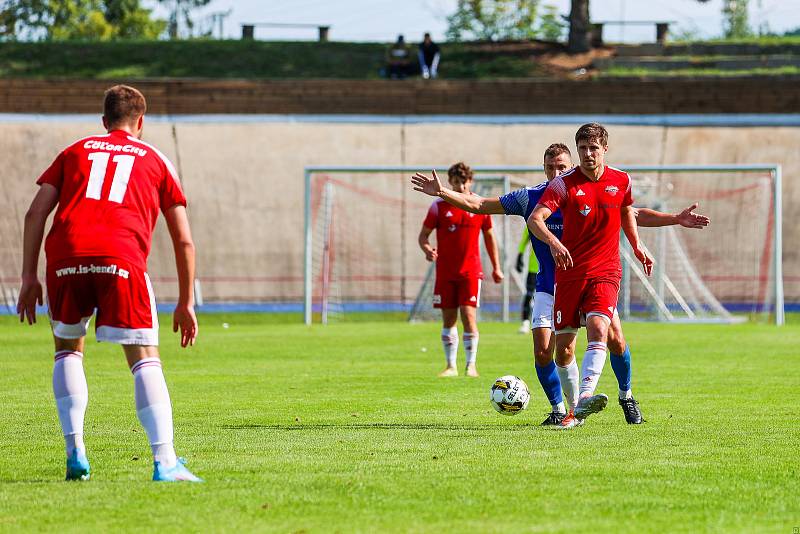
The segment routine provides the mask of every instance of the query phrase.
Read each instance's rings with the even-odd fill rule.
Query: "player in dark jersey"
[[[466,358],[466,376],[477,377],[476,363],[478,340],[476,309],[480,304],[480,291],[483,274],[479,246],[479,237],[482,232],[493,269],[492,278],[496,284],[503,280],[503,274],[500,266],[498,250],[489,215],[477,215],[452,206],[438,199],[431,206],[423,223],[419,236],[419,244],[428,261],[436,261],[436,278],[433,299],[433,306],[442,310],[443,327],[441,336],[446,360],[446,367],[438,376],[445,377],[457,376],[456,359],[458,344],[458,334],[456,323],[460,312],[464,330],[463,339]],[[449,182],[453,189],[467,196],[471,195],[472,171],[466,164],[460,162],[451,166],[448,171]],[[429,235],[436,230],[436,249],[429,242]]]
[[[531,234],[530,239],[540,267],[536,280],[532,329],[537,376],[552,406],[552,412],[542,424],[547,425],[560,425],[566,418],[568,426],[575,418],[567,416],[561,393],[563,384],[570,412],[574,409],[578,397],[579,383],[579,370],[574,360],[567,366],[555,366],[553,360],[552,311],[555,276],[555,263],[550,252],[550,248]],[[564,144],[552,144],[544,153],[544,170],[547,181],[538,185],[517,190],[502,197],[484,198],[476,195],[464,196],[449,190],[443,190],[436,177],[429,178],[419,173],[412,178],[415,190],[431,195],[435,195],[460,208],[477,213],[519,215],[527,220],[551,180],[572,167],[569,149]],[[610,328],[608,344],[611,354],[612,365],[620,385],[620,399],[631,397],[630,351],[625,342],[619,317],[615,314]],[[702,228],[709,223],[708,217],[693,213],[696,203],[677,214],[668,214],[645,208],[636,209],[637,225],[654,227],[679,224],[691,228]],[[560,236],[563,228],[563,219],[557,210],[546,221],[547,226],[555,235]],[[626,402],[623,408],[627,421],[631,423],[641,422],[641,415],[636,404],[634,410],[626,408],[630,403]],[[633,410],[638,414],[638,418],[633,416]]]
[[[25,217],[22,283],[17,310],[21,321],[36,322],[36,304],[42,302],[42,287],[37,276],[38,259],[47,216],[57,209],[45,243],[47,300],[55,344],[53,388],[67,453],[67,480],[87,480],[91,474],[83,438],[88,392],[83,367],[83,354],[88,324],[95,314],[97,340],[121,344],[134,380],[137,415],[149,439],[154,458],[153,481],[199,481],[175,454],[171,403],[158,352],[158,322],[155,299],[146,268],[154,227],[160,210],[164,215],[175,250],[180,297],[173,316],[173,331],[180,329],[182,347],[193,344],[198,330],[193,306],[194,248],[186,210],[186,202],[176,171],[165,155],[140,139],[146,107],[144,96],[132,87],[117,85],[105,92],[103,124],[108,133],[80,139],[62,151],[37,181],[40,187]]]

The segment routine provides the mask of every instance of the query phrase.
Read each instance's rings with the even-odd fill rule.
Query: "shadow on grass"
[[[442,431],[478,431],[497,428],[498,424],[476,425],[464,425],[441,423],[377,423],[314,423],[304,424],[300,423],[290,424],[268,424],[250,423],[222,425],[221,429],[232,430],[268,430],[291,431],[312,431],[333,429],[348,430],[419,430]],[[524,430],[541,426],[535,423],[521,423],[519,424],[501,425],[504,431]]]

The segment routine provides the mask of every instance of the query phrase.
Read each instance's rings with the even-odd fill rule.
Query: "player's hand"
[[[710,224],[710,219],[706,216],[694,213],[694,210],[698,207],[698,203],[694,203],[676,215],[677,222],[684,227],[696,229],[701,229]]]
[[[173,316],[173,332],[177,332],[180,328],[181,342],[181,347],[185,347],[188,345],[193,345],[198,333],[198,325],[193,306],[179,304],[176,307]]]
[[[515,269],[518,273],[522,273],[524,266],[524,259],[523,254],[518,254],[516,260]]]
[[[30,325],[36,323],[36,304],[43,305],[43,293],[41,284],[36,276],[31,277],[23,277],[16,310],[20,318],[20,322],[24,322],[26,318]]]
[[[492,275],[493,280],[495,283],[499,283],[503,281],[504,277],[502,270],[498,268],[498,269],[493,270]]]
[[[430,262],[434,261],[438,258],[438,254],[435,248],[430,248],[425,250],[426,260]]]
[[[432,170],[432,179],[419,172],[411,177],[411,181],[414,187],[412,188],[415,190],[431,196],[438,196],[443,189],[441,183],[435,170]]]
[[[637,259],[641,262],[646,275],[649,276],[651,275],[653,266],[653,260],[650,256],[646,248],[641,245],[634,248],[634,253]]]
[[[565,246],[560,241],[556,241],[556,243],[550,246],[551,254],[555,262],[557,269],[565,270],[573,267],[573,261],[569,252]]]

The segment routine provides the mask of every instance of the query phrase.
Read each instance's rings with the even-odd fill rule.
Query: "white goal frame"
[[[706,172],[725,173],[748,172],[768,172],[774,184],[773,197],[774,218],[775,222],[772,247],[773,255],[772,263],[774,280],[775,325],[782,326],[785,322],[782,257],[782,170],[779,164],[719,164],[715,165],[626,165],[619,166],[622,170],[633,173],[650,172],[670,173],[689,172]],[[322,173],[354,173],[358,174],[381,173],[411,173],[432,169],[445,173],[450,165],[418,165],[416,166],[309,166],[304,168],[304,226],[305,240],[304,263],[304,322],[308,325],[312,325],[312,282],[313,238],[311,197],[312,193],[312,175]],[[543,166],[538,166],[476,166],[471,169],[476,173],[500,175],[519,173],[543,173]]]

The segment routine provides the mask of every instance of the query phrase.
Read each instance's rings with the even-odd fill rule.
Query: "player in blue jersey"
[[[557,366],[554,360],[555,337],[552,333],[552,310],[556,267],[548,245],[530,235],[531,242],[539,264],[531,325],[537,377],[552,406],[552,411],[542,424],[569,427],[580,423],[571,415],[579,397],[580,374],[576,361],[565,367]],[[443,188],[434,171],[432,179],[418,172],[412,179],[414,189],[432,196],[437,196],[459,208],[476,213],[518,215],[527,219],[551,180],[561,173],[572,168],[571,153],[563,143],[549,145],[544,154],[544,168],[547,181],[535,186],[519,189],[501,197],[485,198],[473,194],[468,197]],[[638,424],[644,422],[639,407],[632,394],[631,381],[630,349],[625,341],[619,316],[615,315],[609,330],[608,339],[612,368],[618,380],[620,404],[628,424]],[[702,228],[710,223],[708,218],[694,213],[696,203],[677,214],[669,214],[645,208],[636,209],[638,226],[655,227],[679,224],[691,228]],[[547,228],[558,237],[563,231],[563,220],[558,209],[546,221]],[[567,398],[568,411],[562,396],[562,385]]]

